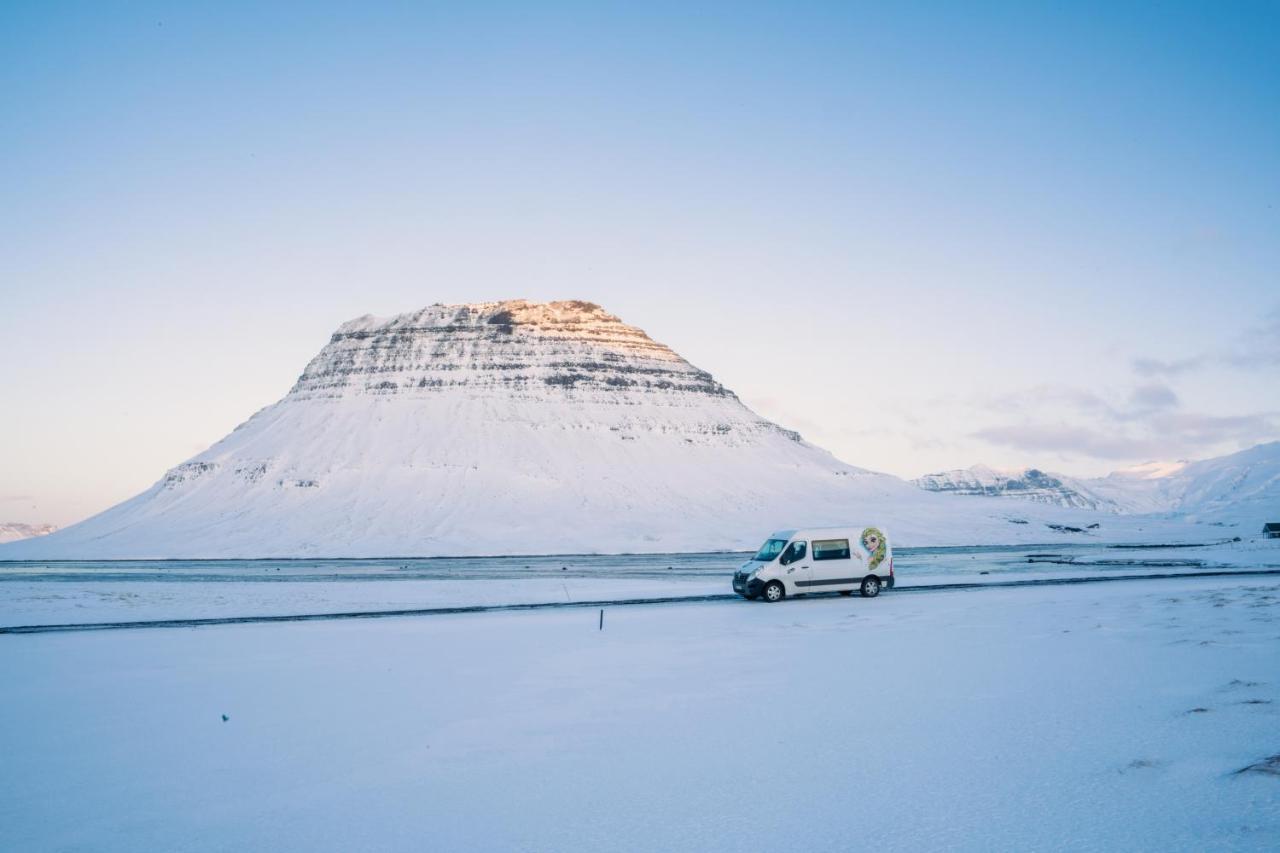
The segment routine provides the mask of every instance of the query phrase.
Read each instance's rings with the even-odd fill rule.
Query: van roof
[[[782,539],[803,538],[808,539],[825,536],[838,537],[857,537],[861,535],[862,531],[869,527],[876,527],[888,539],[888,534],[883,526],[872,524],[867,525],[836,527],[821,527],[790,529],[779,530],[772,533],[769,538],[776,539]]]

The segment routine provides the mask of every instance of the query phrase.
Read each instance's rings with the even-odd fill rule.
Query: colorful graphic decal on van
[[[865,528],[861,535],[861,542],[863,546],[871,555],[868,564],[868,571],[874,571],[884,559],[886,554],[885,536],[876,528]]]

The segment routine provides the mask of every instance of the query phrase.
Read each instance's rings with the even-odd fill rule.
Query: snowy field
[[[733,602],[608,609],[601,632],[596,611],[568,610],[311,623],[0,636],[0,850],[386,850],[1273,850],[1280,846],[1280,776],[1257,764],[1280,753],[1280,580],[1188,578],[1103,584],[794,600],[775,605]]]
[[[0,626],[306,614],[559,602],[565,603],[730,593],[730,573],[747,558],[747,554],[700,554],[391,560],[140,561],[0,563]],[[944,583],[1233,569],[1280,568],[1280,542],[1259,540],[1199,547],[1135,548],[1090,544],[988,547],[899,549],[894,553],[898,581],[903,587]]]

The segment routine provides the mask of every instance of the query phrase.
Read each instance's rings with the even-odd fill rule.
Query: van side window
[[[785,565],[795,562],[804,558],[806,554],[806,543],[803,541],[793,541],[779,560],[780,564]]]
[[[813,540],[813,559],[816,561],[842,559],[850,559],[849,539],[839,539],[837,540]]]

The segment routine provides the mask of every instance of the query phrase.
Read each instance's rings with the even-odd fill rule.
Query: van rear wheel
[[[867,576],[862,582],[860,590],[861,595],[868,598],[875,597],[879,594],[881,587],[880,579],[874,576]]]
[[[785,590],[782,584],[777,581],[771,581],[765,587],[763,591],[763,597],[765,601],[773,603],[781,600],[785,595]]]

